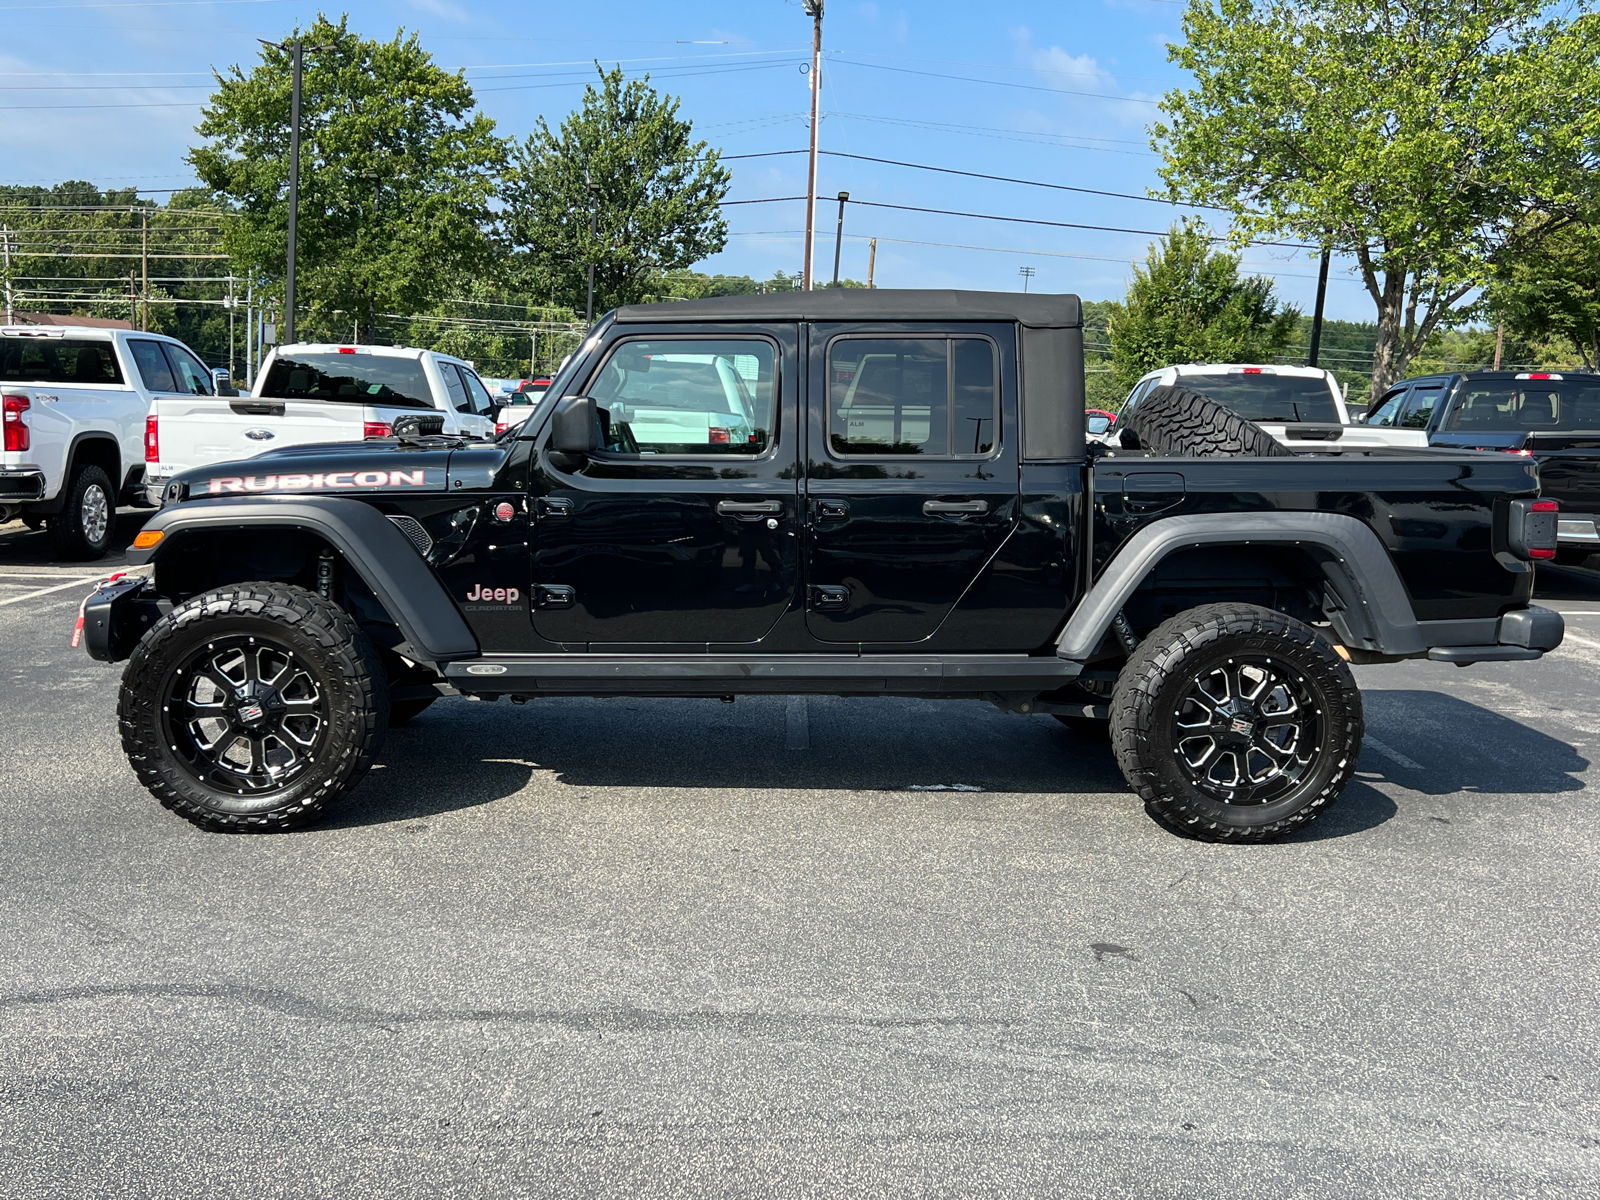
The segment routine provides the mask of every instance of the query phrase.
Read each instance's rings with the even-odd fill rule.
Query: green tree
[[[678,99],[658,94],[645,80],[625,81],[620,67],[600,74],[600,87],[587,86],[582,105],[554,133],[543,119],[513,157],[504,192],[506,226],[515,245],[526,249],[555,282],[555,300],[582,313],[586,305],[587,267],[595,266],[596,313],[656,294],[661,276],[687,268],[725,247],[727,231],[720,207],[731,177],[705,141],[691,142],[692,122],[678,117]]]
[[[1524,254],[1504,265],[1491,287],[1489,308],[1504,321],[1508,331],[1527,339],[1547,339],[1555,334],[1571,340],[1585,368],[1600,369],[1600,224],[1572,223],[1555,230]]]
[[[371,337],[381,314],[421,312],[463,279],[493,266],[491,199],[507,150],[489,118],[475,111],[474,95],[462,75],[438,68],[413,35],[372,42],[323,17],[297,34],[308,47],[304,68],[297,275],[298,306],[308,309],[306,326],[328,325],[336,308]],[[225,203],[224,244],[237,262],[280,284],[285,272],[291,89],[291,56],[275,47],[263,47],[260,63],[247,74],[237,66],[216,75],[217,87],[197,129],[207,142],[187,156],[199,177]]]
[[[1595,184],[1594,151],[1600,131],[1600,69],[1593,49],[1600,32],[1594,16],[1550,17],[1541,0],[1190,0],[1184,19],[1185,43],[1169,47],[1169,57],[1194,76],[1194,87],[1169,92],[1161,104],[1167,120],[1152,126],[1153,145],[1167,157],[1162,172],[1169,197],[1223,207],[1233,215],[1235,238],[1297,238],[1353,256],[1378,313],[1371,385],[1375,396],[1401,375],[1435,328],[1457,321],[1498,262],[1515,261],[1549,226],[1529,214],[1568,218]]]
[[[1213,249],[1213,240],[1202,223],[1188,219],[1175,224],[1165,238],[1152,245],[1144,267],[1135,265],[1124,303],[1111,306],[1108,316],[1112,380],[1124,393],[1143,373],[1169,364],[1196,362],[1264,362],[1278,354],[1294,334],[1300,314],[1295,308],[1278,305],[1271,280],[1261,276],[1240,277],[1238,256]]]

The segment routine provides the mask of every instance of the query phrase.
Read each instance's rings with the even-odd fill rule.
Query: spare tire
[[[1237,415],[1204,394],[1174,385],[1155,387],[1130,412],[1124,428],[1132,432],[1139,446],[1157,456],[1240,457],[1290,457],[1294,453],[1252,422]]]

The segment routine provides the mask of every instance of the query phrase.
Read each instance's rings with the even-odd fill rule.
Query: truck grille
[[[415,519],[409,516],[390,516],[390,520],[403,532],[416,548],[419,554],[426,558],[433,548],[433,541],[422,525]]]

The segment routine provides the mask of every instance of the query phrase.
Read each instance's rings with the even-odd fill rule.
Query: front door
[[[538,635],[572,650],[623,652],[635,647],[732,648],[761,641],[789,606],[797,589],[800,515],[797,331],[794,325],[724,327],[726,332],[696,332],[613,325],[598,368],[571,393],[592,395],[599,407],[603,449],[580,463],[560,462],[541,450],[534,480],[535,535],[532,620]]]
[[[965,325],[921,328],[818,324],[811,328],[809,346],[807,478],[809,517],[807,628],[822,641],[848,643],[914,643],[932,636],[995,554],[1015,524],[1018,490],[1014,402],[1002,404],[1003,392],[1015,378],[1014,330],[1011,326]]]

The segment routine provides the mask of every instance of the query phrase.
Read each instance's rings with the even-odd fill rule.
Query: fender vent
[[[390,516],[390,520],[401,530],[412,543],[420,555],[426,558],[432,550],[433,540],[421,524],[415,519],[409,516]]]

